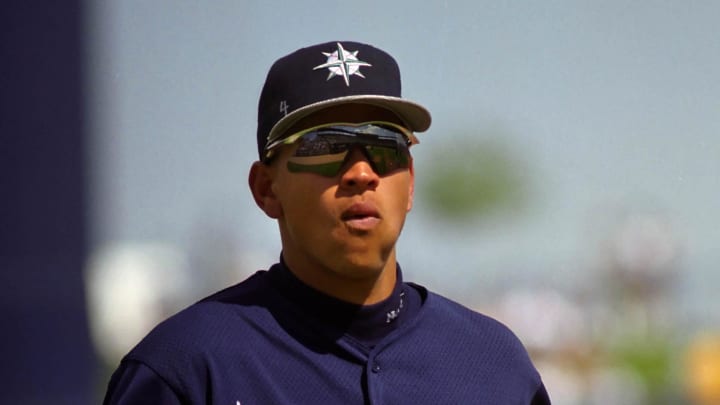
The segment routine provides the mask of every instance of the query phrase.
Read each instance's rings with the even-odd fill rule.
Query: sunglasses
[[[271,143],[266,149],[265,162],[268,162],[280,145],[298,144],[286,165],[290,172],[313,173],[328,177],[333,177],[337,175],[345,164],[352,150],[359,149],[367,159],[374,171],[379,175],[384,175],[400,169],[406,169],[410,167],[411,157],[409,148],[415,138],[410,130],[394,123],[378,121],[357,124],[343,123],[334,123],[310,128],[293,134],[283,139]]]

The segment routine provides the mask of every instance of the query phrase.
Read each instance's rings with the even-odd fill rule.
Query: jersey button
[[[375,373],[379,373],[381,369],[379,365],[378,364],[374,364],[371,369],[372,372]]]

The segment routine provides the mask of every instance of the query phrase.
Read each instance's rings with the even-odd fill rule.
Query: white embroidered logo
[[[283,116],[287,116],[288,112],[288,105],[286,100],[284,100],[280,102],[280,108],[279,106],[280,112],[281,112],[285,115]]]
[[[390,311],[386,313],[386,323],[389,323],[395,320],[399,315],[403,307],[403,302],[404,292],[400,292],[400,299],[399,304],[397,309],[393,310]]]
[[[326,63],[314,67],[313,70],[327,68],[330,72],[327,78],[329,80],[336,76],[342,76],[347,86],[349,86],[350,76],[355,75],[359,76],[363,78],[366,77],[358,70],[362,66],[372,66],[372,65],[357,58],[358,51],[350,52],[345,50],[338,41],[336,51],[330,53],[322,52],[328,58]]]

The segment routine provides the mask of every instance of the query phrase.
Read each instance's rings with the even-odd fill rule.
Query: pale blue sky
[[[720,261],[720,119],[720,43],[717,39],[718,2],[621,1],[447,1],[443,2],[389,1],[342,2],[136,1],[92,2],[88,30],[92,148],[95,245],[158,240],[187,249],[199,224],[209,222],[225,228],[264,266],[276,258],[279,248],[276,226],[255,207],[246,186],[246,171],[255,157],[256,102],[267,70],[274,60],[302,46],[333,40],[354,40],[373,44],[394,54],[402,69],[404,95],[426,106],[433,113],[434,124],[414,151],[418,180],[422,183],[431,150],[446,142],[458,142],[461,135],[497,133],[523,163],[533,190],[532,206],[516,217],[506,215],[455,229],[433,217],[419,197],[399,246],[400,262],[411,277],[449,295],[465,295],[467,286],[514,274],[551,282],[580,278],[593,264],[597,245],[618,211],[659,214],[673,225],[683,250],[683,304],[699,318],[720,305],[708,280],[720,281],[715,268]]]

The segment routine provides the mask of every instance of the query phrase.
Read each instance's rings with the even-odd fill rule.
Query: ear
[[[261,162],[257,161],[253,163],[250,169],[248,181],[250,190],[257,205],[262,210],[271,218],[276,219],[280,217],[282,213],[282,208],[277,198],[272,189],[274,174],[272,168]]]
[[[414,173],[414,169],[413,160],[410,161],[409,172],[409,186],[408,190],[409,194],[408,199],[407,212],[408,212],[412,209],[414,196],[414,180],[415,178]]]

